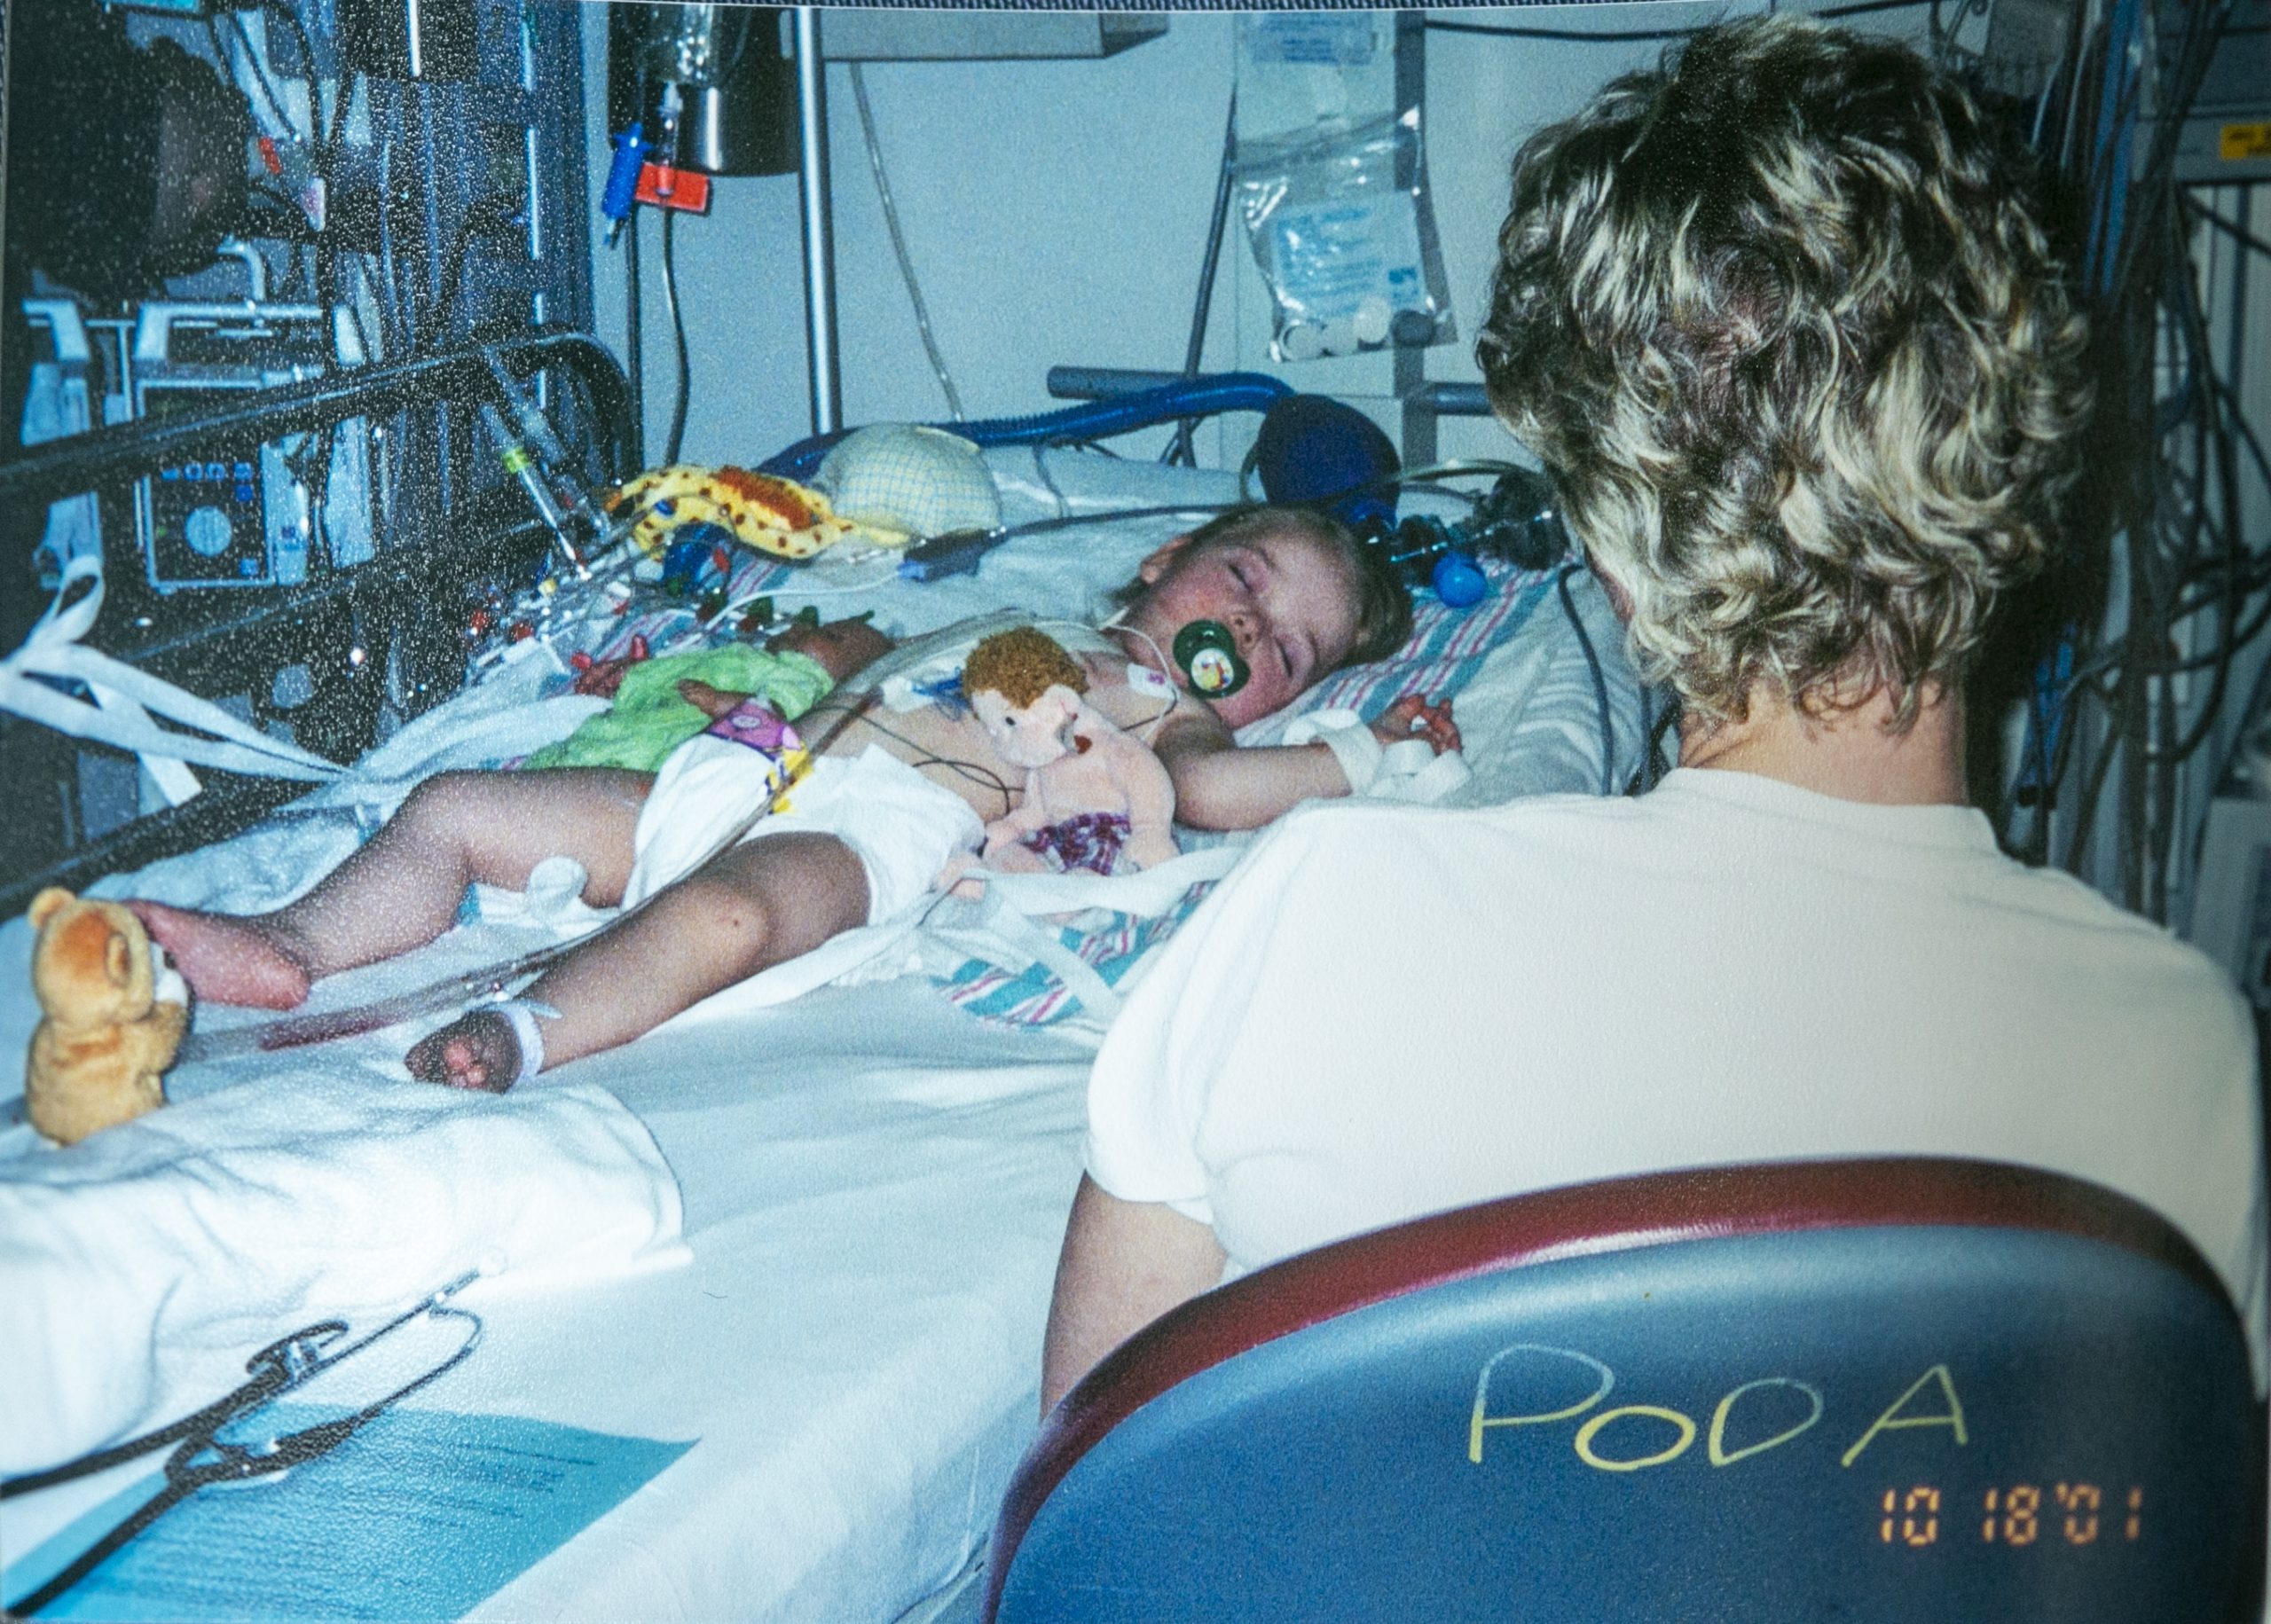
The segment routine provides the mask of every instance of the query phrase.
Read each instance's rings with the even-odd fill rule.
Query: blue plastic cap
[[[648,148],[641,123],[635,122],[610,139],[614,153],[601,203],[602,214],[610,221],[620,221],[627,217],[635,205],[638,178]]]
[[[1489,592],[1489,579],[1476,563],[1466,555],[1453,550],[1443,554],[1435,564],[1431,577],[1432,585],[1442,601],[1450,608],[1465,608],[1481,601]]]

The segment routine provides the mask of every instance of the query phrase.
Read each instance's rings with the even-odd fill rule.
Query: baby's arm
[[[1190,827],[1221,830],[1257,829],[1305,800],[1346,796],[1352,788],[1334,751],[1324,743],[1239,749],[1229,729],[1209,712],[1187,706],[1166,720],[1152,745],[1175,784],[1176,817]],[[1459,747],[1448,702],[1431,706],[1413,694],[1398,701],[1370,725],[1383,745],[1412,736],[1425,737],[1438,753]]]
[[[675,686],[680,695],[714,721],[722,720],[754,694],[718,688],[696,679],[681,679]]]
[[[1305,800],[1348,795],[1349,786],[1331,749],[1321,744],[1240,749],[1228,728],[1208,712],[1187,709],[1164,724],[1152,744],[1174,786],[1177,818],[1192,828],[1222,830],[1256,829]]]

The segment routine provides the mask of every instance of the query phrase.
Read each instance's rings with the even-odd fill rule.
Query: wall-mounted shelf
[[[920,12],[898,8],[821,7],[821,36],[824,56],[835,61],[862,60],[1093,59],[1113,55],[1166,34],[1169,19],[1155,13]]]

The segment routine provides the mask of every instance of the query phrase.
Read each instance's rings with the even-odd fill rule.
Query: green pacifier
[[[1238,653],[1230,630],[1220,622],[1201,619],[1186,624],[1174,637],[1172,655],[1194,692],[1210,699],[1226,697],[1237,692],[1249,679],[1250,669]]]

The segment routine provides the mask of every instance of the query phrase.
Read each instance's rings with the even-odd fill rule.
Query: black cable
[[[462,285],[463,268],[477,224],[477,209],[469,211],[453,236],[450,251],[444,263],[434,308],[435,338],[438,341],[443,329],[450,323]]]
[[[686,332],[677,289],[674,260],[674,226],[679,211],[666,208],[663,212],[661,236],[661,258],[665,301],[672,324],[677,365],[677,391],[664,463],[678,463],[690,399],[690,361]]]
[[[980,764],[925,753],[909,765],[918,768],[930,765],[944,766],[967,781],[990,789],[1002,797],[1005,812],[1016,805],[1015,793],[1006,782]]]
[[[1573,43],[1664,41],[1688,37],[1714,24],[1701,23],[1686,27],[1635,30],[1590,30],[1489,25],[1431,18],[1423,24],[1427,31]],[[1887,11],[1913,9],[1929,4],[1931,0],[1858,0],[1807,13],[1811,18],[1827,20]]]
[[[933,765],[946,767],[969,781],[990,789],[1003,797],[1005,812],[1015,805],[1015,791],[1010,784],[981,764],[942,757],[927,751],[924,746],[881,723],[871,713],[860,716],[859,719],[890,738],[917,752],[921,758],[908,764],[918,768]]]
[[[488,192],[472,201],[454,234],[444,267],[433,311],[437,330],[448,325],[463,285],[463,271],[475,236],[516,222],[521,202],[508,193]]]
[[[1652,789],[1662,779],[1664,771],[1657,765],[1663,760],[1664,743],[1667,738],[1676,734],[1685,710],[1677,691],[1667,694],[1664,710],[1647,723],[1641,789]],[[1641,690],[1644,706],[1647,703],[1651,690],[1644,686]],[[1675,745],[1670,764],[1676,767],[1678,764],[1678,749]]]
[[[304,226],[304,216],[299,204],[268,181],[255,179],[247,181],[247,190],[252,195],[262,198],[275,205],[289,217],[299,220]],[[280,234],[275,234],[279,241],[287,239]],[[256,233],[267,238],[271,233]]]
[[[1497,26],[1431,18],[1423,24],[1426,31],[1499,36],[1512,38],[1573,43],[1662,41],[1688,37],[1708,25],[1670,29],[1589,31],[1585,30]],[[1899,4],[1921,4],[1923,0],[1898,0]]]
[[[2173,88],[2165,106],[2157,109],[2143,180],[2130,186],[2133,200],[2141,192],[2148,209],[2164,208],[2176,193],[2172,178],[2178,139],[2188,121],[2189,110],[2225,30],[2236,0],[2220,0],[2212,18],[2202,19],[2193,8],[2186,7],[2187,27]],[[2116,254],[2111,297],[2117,309],[2125,294],[2136,255],[2155,221],[2150,215],[2133,224]],[[2150,71],[2150,64],[2141,64],[2127,87],[2113,124],[2116,129],[2135,114],[2134,103]]]
[[[248,1397],[263,1400],[284,1381],[281,1367],[276,1368],[276,1375],[264,1383],[259,1377],[208,1406],[150,1432],[93,1451],[60,1464],[0,1480],[0,1501],[100,1472],[146,1453],[172,1445],[202,1430],[208,1432],[248,1406]]]
[[[2196,222],[2209,225],[2228,236],[2248,251],[2271,257],[2271,241],[2256,236],[2234,222],[2200,203],[2188,193],[2181,200],[2183,206]]]
[[[1575,603],[1568,584],[1570,577],[1584,567],[1579,564],[1568,564],[1556,573],[1555,583],[1562,607],[1579,639],[1589,669],[1595,693],[1602,741],[1602,793],[1605,797],[1615,794],[1612,716],[1603,667],[1590,634]]]
[[[2205,527],[2204,482],[2212,448],[2218,477],[2217,500],[2227,522],[2222,558],[2224,591],[2191,612],[2219,606],[2220,628],[2209,691],[2197,710],[2194,728],[2172,748],[2146,751],[2147,758],[2173,765],[2190,756],[2204,742],[2218,722],[2233,663],[2240,648],[2261,631],[2271,606],[2243,626],[2242,611],[2249,592],[2243,582],[2253,564],[2238,534],[2240,482],[2228,434],[2210,434],[2221,426],[2223,396],[2210,364],[2205,318],[2190,277],[2178,276],[2180,326],[2194,352],[2198,375],[2208,377],[2195,454],[2196,487],[2189,538],[2196,545],[2197,533]],[[2169,632],[2189,617],[2178,599],[2165,624]],[[2174,792],[2173,774],[2165,774],[2170,796]],[[2173,706],[2173,692],[2164,684],[2164,695]]]
[[[643,325],[640,220],[640,210],[634,203],[624,224],[625,279],[626,312],[624,359],[628,394],[628,414],[633,429],[634,467],[643,463],[645,444],[644,368],[642,328]]]
[[[1804,14],[1817,20],[1835,20],[1842,17],[1912,8],[1920,0],[1857,0],[1857,3],[1836,5]],[[1959,10],[1957,27],[1970,8],[1968,4]]]
[[[2205,387],[2189,389],[2184,412],[2193,427],[2189,486],[2181,515],[2160,512],[2144,546],[2132,546],[2140,598],[2126,634],[2114,647],[2086,663],[2078,677],[2118,661],[2121,675],[2107,702],[2111,717],[2134,728],[2157,722],[2163,742],[2141,732],[2132,739],[2124,804],[2146,818],[2142,828],[2123,827],[2125,868],[2134,852],[2133,886],[2141,882],[2150,906],[2162,908],[2175,817],[2176,769],[2214,734],[2237,654],[2271,623],[2271,601],[2243,621],[2243,605],[2267,583],[2258,579],[2267,561],[2244,548],[2236,528],[2239,503],[2237,447],[2243,444],[2269,484],[2271,467],[2228,386],[2213,371],[2182,224],[2171,213],[2164,286],[2173,335],[2188,350],[2188,365]],[[2209,692],[2198,703],[2190,729],[2178,733],[2174,688],[2163,679],[2149,705],[2135,685],[2202,669],[2212,672]],[[2220,629],[2212,649],[2188,658],[2173,657],[2173,628],[2212,607],[2221,607]],[[2122,739],[2110,737],[2087,778],[2101,786]],[[2154,508],[2173,505],[2178,495],[2157,471],[2152,478]],[[2069,864],[2083,855],[2095,799],[2078,824]],[[2181,587],[2212,573],[2220,576],[2213,593],[2186,596]],[[2205,485],[2213,465],[2221,525],[2209,520]],[[2221,542],[2220,554],[2204,554],[2199,545],[2204,535]],[[2087,696],[2095,690],[2078,682],[2069,701]]]
[[[310,123],[316,146],[326,160],[331,156],[336,130],[325,125],[322,101],[322,78],[310,32],[289,0],[264,0],[264,10],[279,16],[288,24],[302,54],[304,71],[303,76],[308,87],[310,108]]]
[[[190,1496],[191,1487],[169,1481],[143,1505],[96,1542],[70,1564],[34,1591],[6,1605],[7,1618],[32,1618],[71,1589],[166,1512]]]
[[[2271,659],[2259,664],[2245,704],[2239,714],[2243,718],[2251,718],[2261,714],[2267,702],[2271,702]],[[2249,729],[2243,725],[2235,730],[2231,739],[2219,757],[2210,781],[2212,785],[2220,785],[2228,777],[2239,751],[2246,745]],[[2196,868],[2201,843],[2204,838],[2205,822],[2204,818],[2195,830],[2192,846],[2193,866]]]
[[[2074,64],[2057,163],[2078,179],[2100,240],[2093,244],[2102,354],[2118,362],[2100,391],[2110,410],[2160,416],[2165,424],[2129,470],[2116,473],[2111,505],[2099,518],[2129,560],[2130,600],[2125,630],[2094,650],[2086,641],[2069,686],[2050,711],[2038,711],[2039,748],[2052,762],[2039,772],[2035,848],[2042,849],[2056,786],[2076,773],[2086,788],[2064,858],[2069,869],[2085,861],[2108,777],[2120,765],[2120,865],[2130,899],[2160,900],[2174,810],[2174,750],[2195,749],[2212,733],[2236,648],[2261,626],[2239,618],[2252,577],[2236,530],[2235,441],[2254,438],[2214,375],[2194,289],[2187,229],[2199,216],[2173,182],[2175,130],[2201,82],[2231,6],[2224,0],[2210,12],[2190,12],[2176,50],[2123,75],[2126,41],[2112,42],[2101,26],[2083,51],[2072,37],[2062,59]],[[2172,741],[2176,720],[2173,689],[2154,681],[2181,665],[2218,672],[2190,732]],[[2188,660],[2174,659],[2170,633],[2188,616],[2220,603],[2224,615],[2214,650]],[[2186,357],[2188,382],[2153,411],[2154,369],[2164,332]],[[2089,730],[2082,710],[2093,699],[2105,705],[2104,736],[2094,748],[2079,742]],[[2163,108],[2138,153],[2136,111],[2149,91]],[[2075,132],[2103,130],[2086,160],[2073,153]],[[2207,498],[2212,474],[2224,522],[2213,519]],[[2212,578],[2220,592],[2205,596],[2187,586]],[[2189,467],[2176,475],[2170,459],[2188,453]],[[2081,65],[2092,56],[2099,66],[2093,76]],[[2123,174],[2125,152],[2137,161]]]
[[[2271,619],[2271,599],[2239,629],[2220,640],[2212,652],[2154,662],[2141,668],[2150,676],[2184,675],[2203,671],[2228,659],[2237,649],[2253,639]],[[2170,617],[2171,624],[2180,624],[2231,595],[2243,601],[2271,585],[2271,561],[2259,561],[2252,572],[2261,577],[2243,580],[2236,594],[2223,589],[2196,600],[2181,601]]]
[[[1187,341],[1183,375],[1188,379],[1198,375],[1222,240],[1225,229],[1231,194],[1236,144],[1236,92],[1233,87],[1227,113],[1218,178],[1191,328]],[[1192,433],[1197,419],[1181,419],[1165,459],[1171,463],[1195,467]]]
[[[233,12],[224,13],[242,43],[257,88],[278,122],[290,133],[295,127],[251,43],[249,35]],[[209,13],[204,20],[205,27],[216,51],[217,64],[233,83],[237,79],[231,55],[222,37],[216,18]]]
[[[401,114],[400,86],[374,80],[368,82],[373,117],[382,124],[376,142],[380,164],[380,188],[375,210],[381,231],[373,301],[381,310],[383,339],[389,355],[405,356],[413,353],[415,335],[415,301],[396,249],[394,222],[397,205],[392,177],[392,155],[398,148],[408,151],[407,129]]]
[[[2086,793],[2077,807],[2075,829],[2070,834],[2066,858],[2063,865],[2069,872],[2078,872],[2081,857],[2086,851],[2098,806],[2103,796],[2106,781],[2124,739],[2109,720],[2109,731],[2093,766],[2084,773]]]

